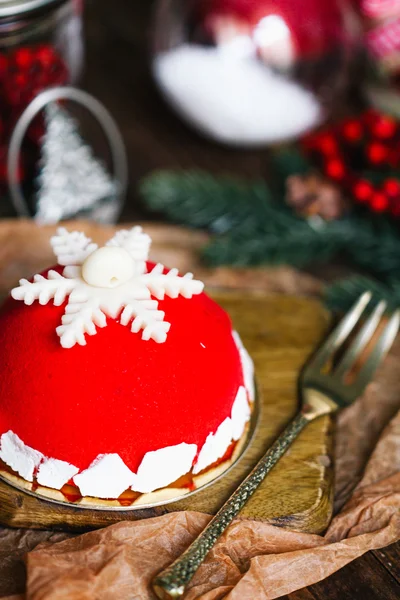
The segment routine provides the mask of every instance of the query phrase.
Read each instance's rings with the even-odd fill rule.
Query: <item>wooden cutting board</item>
[[[329,324],[329,315],[318,301],[305,298],[275,295],[247,294],[233,292],[213,294],[214,298],[226,308],[254,360],[259,391],[260,414],[254,436],[243,456],[226,475],[206,489],[176,502],[156,507],[130,511],[107,511],[56,504],[22,492],[0,480],[0,524],[14,527],[53,528],[78,531],[105,526],[121,520],[140,519],[178,510],[193,510],[213,514],[217,510],[294,415],[298,405],[297,382],[300,369],[323,336]],[[332,422],[330,417],[322,417],[307,427],[250,500],[240,516],[247,518],[266,520],[274,524],[299,531],[319,533],[326,529],[332,515],[333,486],[332,445]]]

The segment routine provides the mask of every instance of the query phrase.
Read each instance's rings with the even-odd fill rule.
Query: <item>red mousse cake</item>
[[[203,292],[203,283],[189,274],[182,276],[175,270],[147,261],[151,240],[138,226],[128,231],[120,231],[103,247],[99,247],[82,233],[59,229],[51,242],[58,264],[29,280],[22,279],[0,311],[0,446],[1,472],[22,480],[29,489],[72,490],[74,498],[117,499],[123,497],[134,497],[167,488],[180,480],[188,481],[226,459],[244,435],[254,397],[252,362],[224,310]]]

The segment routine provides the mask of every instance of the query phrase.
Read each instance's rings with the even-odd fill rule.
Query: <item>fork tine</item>
[[[381,300],[376,307],[364,325],[359,332],[334,371],[334,375],[341,379],[354,365],[357,358],[365,348],[375,332],[387,305],[385,301]]]
[[[400,310],[397,310],[392,316],[389,321],[366,362],[361,369],[353,385],[359,397],[362,394],[365,388],[372,378],[379,365],[390,349],[396,337],[399,328],[400,320]]]
[[[371,292],[367,290],[359,299],[347,315],[342,320],[330,335],[326,341],[310,362],[308,366],[310,368],[320,370],[331,356],[349,335],[359,320],[360,317],[372,296]]]

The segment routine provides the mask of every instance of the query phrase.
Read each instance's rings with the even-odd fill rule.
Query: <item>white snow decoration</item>
[[[115,246],[123,248],[129,253],[134,260],[137,268],[137,274],[145,273],[145,263],[148,257],[151,244],[151,239],[149,235],[145,234],[140,226],[136,226],[129,230],[121,230],[116,233],[113,238],[107,242],[106,246]]]
[[[73,479],[74,483],[78,486],[82,496],[93,496],[99,498],[118,498],[125,490],[129,489],[133,482],[134,474],[125,464],[118,454],[104,454],[97,457],[88,468],[77,475]]]
[[[47,275],[47,279],[39,274],[34,276],[32,283],[23,278],[19,282],[19,287],[12,290],[12,297],[17,300],[23,300],[26,305],[30,305],[37,299],[41,305],[46,305],[52,298],[54,301],[54,305],[59,306],[64,302],[67,296],[71,293],[74,288],[74,282],[66,279],[54,270],[50,270]]]
[[[59,265],[65,266],[70,265],[82,265],[86,258],[94,252],[99,247],[95,243],[82,232],[75,231],[71,232],[61,226],[57,231],[57,234],[51,238],[50,242],[55,255],[56,255]]]
[[[94,214],[103,206],[114,206],[113,220],[118,210],[116,199],[119,188],[119,184],[111,177],[102,163],[95,157],[91,147],[84,142],[78,131],[77,123],[66,110],[53,101],[45,108],[45,117],[46,131],[41,142],[41,164],[42,168],[37,179],[37,212],[34,219],[41,224],[51,224],[83,212]]]
[[[242,386],[240,386],[235,399],[234,403],[232,407],[231,417],[232,423],[232,435],[234,442],[240,439],[244,431],[246,423],[250,420],[250,409],[247,397],[246,389]]]
[[[151,300],[138,302],[134,300],[125,306],[120,318],[121,325],[128,325],[132,319],[131,330],[134,334],[143,329],[142,340],[146,340],[152,339],[158,343],[162,343],[166,341],[168,332],[171,325],[163,320],[165,312],[157,310],[158,302]]]
[[[192,444],[182,443],[177,445],[164,448],[146,453],[134,477],[131,489],[136,492],[147,493],[167,486],[190,471],[197,452],[197,444]]]
[[[53,458],[49,458],[43,460],[39,467],[37,475],[37,481],[40,485],[59,490],[73,477],[79,472],[79,469],[73,465],[65,461],[59,460]]]
[[[22,278],[19,287],[12,289],[11,296],[30,305],[36,300],[45,305],[53,298],[55,305],[61,305],[69,296],[62,323],[56,330],[63,348],[72,348],[75,344],[86,345],[85,335],[95,335],[98,329],[107,326],[106,316],[116,320],[120,316],[120,325],[129,326],[132,332],[136,333],[142,330],[142,339],[162,343],[166,341],[171,324],[164,320],[165,312],[158,310],[158,301],[151,299],[152,295],[160,300],[167,296],[176,299],[179,295],[189,299],[194,295],[202,293],[204,286],[203,282],[193,279],[191,272],[181,277],[176,268],[164,274],[164,266],[158,263],[150,272],[146,272],[146,263],[150,245],[149,239],[142,231],[140,227],[135,227],[130,231],[120,232],[111,239],[108,246],[99,249],[84,234],[77,232],[70,233],[61,227],[51,242],[59,262],[65,267],[61,275],[55,271],[49,271],[47,278],[40,275],[35,276],[32,283]],[[107,277],[109,282],[117,279],[117,285],[108,287],[90,285],[83,276],[86,265],[101,250],[104,261],[94,261],[99,272],[95,278],[91,264],[91,278],[97,281],[103,282],[102,266],[107,265]],[[117,246],[126,250],[126,260],[132,260],[132,277],[127,281],[118,282],[120,274],[119,262],[114,251]],[[112,254],[114,257],[115,269],[110,268],[109,259]]]
[[[249,36],[238,36],[234,41],[214,47],[207,47],[195,44],[184,44],[158,55],[153,62],[153,73],[160,88],[168,100],[186,120],[205,134],[224,143],[243,146],[255,146],[297,137],[320,122],[324,115],[323,107],[315,94],[280,72],[263,63],[257,56],[255,45]]]
[[[107,324],[105,315],[99,307],[99,301],[95,299],[89,299],[82,301],[78,297],[75,302],[76,295],[72,293],[64,314],[62,318],[62,324],[56,328],[56,332],[61,340],[61,345],[65,348],[70,348],[77,344],[82,345],[86,345],[85,334],[91,335],[95,335],[97,331],[96,327],[103,328]]]
[[[207,467],[215,462],[224,455],[233,438],[233,426],[231,418],[227,417],[218,428],[215,434],[210,433],[201,449],[198,457],[193,469],[193,474],[197,474]]]
[[[254,402],[255,398],[254,366],[254,364],[239,335],[237,331],[233,331],[232,334],[240,355],[242,367],[245,386],[249,395],[250,402]]]
[[[15,434],[10,430],[6,433],[2,434],[0,441],[0,458],[24,479],[27,481],[32,482],[34,473],[44,457],[43,454],[24,444],[24,442]]]

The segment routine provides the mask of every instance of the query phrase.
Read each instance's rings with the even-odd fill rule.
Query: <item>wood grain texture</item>
[[[396,543],[386,548],[376,550],[372,553],[375,557],[386,569],[390,574],[398,583],[400,586],[400,543]],[[399,596],[400,599],[400,593]]]
[[[400,596],[400,584],[388,574],[383,565],[376,560],[374,551],[363,556],[357,560],[347,565],[326,579],[307,588],[302,589],[280,599],[282,600],[379,600],[398,600]]]
[[[239,462],[221,479],[205,490],[177,502],[157,507],[132,511],[101,511],[54,504],[17,490],[4,482],[0,482],[0,523],[14,527],[54,528],[80,531],[104,526],[125,519],[138,519],[159,515],[172,510],[194,510],[213,514],[217,510],[284,427],[297,410],[297,380],[300,369],[325,332],[330,317],[317,301],[301,298],[224,292],[214,295],[230,314],[255,362],[262,407],[258,426],[254,439]],[[332,425],[329,417],[324,417],[307,427],[246,506],[242,513],[242,517],[267,520],[273,523],[300,531],[319,533],[326,528],[331,517],[333,484],[332,454]]]

